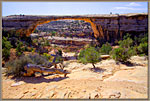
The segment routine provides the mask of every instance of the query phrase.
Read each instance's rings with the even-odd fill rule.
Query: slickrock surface
[[[133,56],[130,61],[137,64],[132,66],[127,66],[123,64],[116,64],[115,61],[111,59],[103,60],[99,63],[96,64],[96,69],[93,69],[92,65],[90,64],[86,64],[86,65],[79,63],[75,60],[65,61],[64,63],[66,67],[65,66],[66,69],[71,71],[71,74],[66,75],[69,77],[65,78],[64,79],[63,75],[51,75],[35,78],[37,77],[26,77],[18,78],[17,84],[13,79],[12,79],[2,76],[2,98],[5,99],[11,99],[9,98],[18,99],[53,99],[57,98],[62,99],[91,99],[112,98],[117,98],[115,99],[124,98],[147,98],[148,96],[147,80],[148,66],[147,60],[145,57]],[[11,86],[14,85],[16,86]]]

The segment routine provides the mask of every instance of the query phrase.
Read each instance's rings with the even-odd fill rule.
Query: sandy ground
[[[92,65],[91,64],[87,64],[85,65],[81,63],[79,63],[75,60],[65,61],[64,63],[66,67],[64,68],[71,71],[71,74],[68,74],[66,78],[62,75],[51,75],[39,77],[35,78],[36,77],[25,77],[13,79],[9,79],[12,77],[7,78],[3,76],[2,77],[2,98],[5,99],[53,99],[57,98],[64,99],[93,99],[114,98],[118,99],[125,98],[147,98],[148,96],[147,79],[148,67],[147,58],[135,56],[131,58],[131,60],[134,65],[129,66],[122,64],[116,64],[114,60],[110,59],[108,60],[104,60],[96,64],[96,69],[93,69]]]

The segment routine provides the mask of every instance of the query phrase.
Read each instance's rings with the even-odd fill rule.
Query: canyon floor
[[[17,78],[5,77],[3,73],[2,76],[2,99],[93,99],[114,98],[118,99],[127,98],[131,98],[129,99],[138,98],[147,98],[148,96],[148,89],[147,85],[148,81],[147,82],[148,76],[148,61],[146,57],[133,56],[130,60],[132,64],[128,65],[128,66],[124,64],[116,64],[116,62],[112,59],[103,60],[95,65],[96,67],[94,70],[91,64],[84,64],[80,63],[76,60],[72,60],[66,61],[64,62],[65,66],[65,69],[70,71],[72,72],[66,76],[68,77],[64,77],[64,75],[47,75],[40,77],[25,77]]]

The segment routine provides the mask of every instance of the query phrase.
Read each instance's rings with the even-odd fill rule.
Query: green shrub
[[[138,51],[139,54],[148,55],[148,43],[146,42],[144,43],[139,43],[141,44],[137,47]]]
[[[38,39],[34,39],[32,42],[32,44],[33,46],[37,46],[38,44]]]
[[[133,41],[129,36],[128,34],[126,35],[128,36],[127,38],[125,35],[124,40],[119,41],[119,48],[115,49],[111,52],[112,58],[116,60],[117,61],[123,62],[127,62],[130,57],[136,54],[136,48],[131,45],[133,45]]]
[[[56,35],[56,32],[54,31],[52,31],[51,36],[52,37]]]
[[[138,38],[139,42],[141,43],[148,42],[148,33],[144,33],[146,34],[140,34]]]
[[[78,57],[79,60],[82,59],[85,55],[86,50],[84,49],[85,50],[81,50]],[[83,61],[83,63],[84,63],[84,62]]]
[[[62,63],[63,62],[62,51],[61,49],[58,49],[58,52],[57,52],[55,57],[53,61],[53,62],[58,63]]]
[[[134,41],[135,45],[139,45],[141,43],[146,43],[144,42],[148,43],[148,33],[144,34],[140,34],[138,37],[134,37]]]
[[[148,41],[148,36],[146,36],[142,38],[140,42],[143,43],[147,43]]]
[[[2,56],[4,60],[5,60],[9,59],[10,55],[10,49],[8,49],[4,48],[3,50],[2,48]]]
[[[136,51],[132,48],[124,48],[121,47],[114,49],[111,53],[113,59],[117,61],[123,62],[127,62],[130,57],[136,54]]]
[[[118,42],[120,47],[125,48],[130,48],[133,44],[133,40],[132,39],[128,37],[128,38],[125,39]]]
[[[148,34],[146,33],[147,34],[142,34],[137,38],[138,37],[133,38],[136,39],[134,41],[136,45],[137,46],[133,46],[135,47],[138,54],[141,55],[148,55]]]
[[[144,34],[143,37],[144,38],[141,38],[139,46],[137,47],[138,51],[139,54],[148,55],[148,34]]]
[[[131,34],[127,33],[126,34],[123,38],[123,40],[125,40],[129,38],[131,38]]]
[[[62,56],[57,56],[55,60],[55,63],[62,63],[63,61],[63,60]]]
[[[111,45],[107,42],[105,45],[104,43],[100,49],[100,53],[105,54],[109,54],[109,53],[112,49]]]
[[[48,59],[47,59],[44,57],[37,54],[35,55],[30,55],[26,56],[24,55],[20,57],[15,60],[11,61],[8,61],[5,66],[7,68],[6,71],[6,75],[8,75],[21,76],[21,71],[24,71],[24,66],[28,64],[29,63],[36,64],[37,65],[41,65],[48,66],[49,64]]]
[[[49,40],[45,40],[44,45],[45,46],[50,46]]]
[[[43,56],[48,60],[51,62],[50,59],[51,61],[52,56],[50,54],[44,53],[43,52]]]
[[[12,47],[11,43],[9,41],[8,42],[6,37],[3,37],[2,42],[2,56],[4,60],[10,59],[9,58],[10,54],[10,50]]]
[[[85,64],[86,63],[92,63],[92,64],[95,69],[95,65],[94,64],[100,61],[100,53],[93,47],[88,47],[90,48],[86,48],[86,49],[81,51],[78,57],[79,61],[80,61]]]
[[[28,48],[26,44],[24,47],[24,51],[28,51]]]
[[[24,50],[25,51],[24,47],[23,49],[23,43],[20,41],[19,40],[16,48],[16,54],[17,56],[21,56]]]
[[[32,47],[31,49],[30,49],[32,53],[33,53],[37,50]]]
[[[48,65],[49,63],[47,58],[43,56],[36,54],[34,55],[29,55],[30,60],[31,59],[34,64],[39,65]]]
[[[32,60],[27,56],[22,56],[17,59],[12,61],[8,61],[5,66],[6,68],[6,75],[12,75],[17,76],[21,76],[21,71],[25,70],[24,69],[24,66],[28,64],[28,63],[32,63]]]
[[[16,48],[17,46],[18,40],[24,41],[26,45],[30,44],[31,42],[31,38],[26,36],[23,32],[19,32],[15,30],[11,30],[7,31],[3,29],[3,36],[8,37],[6,38],[10,40],[8,41],[10,41],[12,46],[14,47],[12,48]],[[22,34],[21,36],[19,35]]]

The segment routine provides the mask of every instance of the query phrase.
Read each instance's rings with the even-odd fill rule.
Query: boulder
[[[24,82],[22,81],[14,83],[10,86],[13,87],[14,87],[24,84]]]

